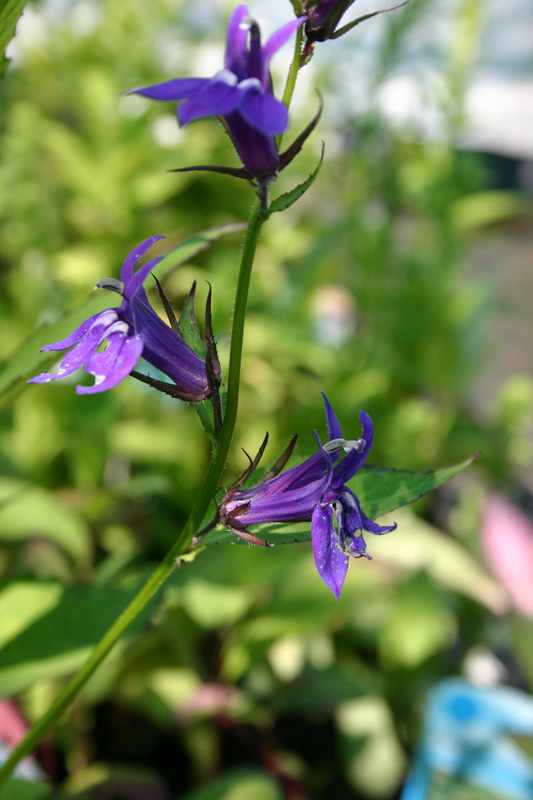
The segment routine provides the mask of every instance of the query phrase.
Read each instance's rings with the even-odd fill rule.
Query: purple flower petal
[[[238,110],[224,118],[225,123],[236,150],[244,166],[254,175],[269,175],[277,172],[279,165],[279,154],[274,136],[263,133],[250,126]]]
[[[330,506],[323,508],[318,504],[313,513],[311,526],[312,532],[312,541],[315,563],[320,576],[324,582],[333,592],[338,600],[341,593],[348,567],[348,558],[340,548],[336,533],[334,529],[332,516],[333,512]]]
[[[362,524],[364,530],[376,535],[382,535],[395,530],[397,527],[396,523],[390,526],[381,526],[374,522],[362,512],[358,498],[354,496]]]
[[[126,300],[131,301],[155,266],[163,259],[163,255],[150,261],[141,267],[133,277],[125,284],[124,297]]]
[[[228,24],[225,63],[225,68],[236,74],[239,80],[246,77],[248,28],[241,23],[249,16],[247,5],[242,4],[235,9]]]
[[[136,265],[139,260],[155,242],[166,237],[163,235],[155,235],[145,240],[130,252],[123,263],[121,270],[121,281],[126,287],[133,276]]]
[[[207,78],[188,78],[184,79],[174,79],[154,85],[142,88],[138,88],[126,91],[125,95],[136,94],[158,101],[177,101],[187,99],[212,79]]]
[[[262,94],[255,78],[240,83],[241,97],[238,111],[246,122],[254,128],[266,134],[274,135],[283,133],[287,128],[289,119],[287,107],[270,93]]]
[[[342,433],[340,424],[326,395],[322,391],[322,395],[324,400],[328,433],[328,440],[338,439],[342,438]]]
[[[277,522],[310,520],[314,509],[324,490],[324,480],[317,480],[304,487],[297,490],[286,490],[278,494],[270,495],[266,497],[259,494],[254,497],[247,498],[246,493],[239,493],[238,500],[234,504],[226,503],[226,510],[248,501],[249,505],[241,520],[238,516],[235,520],[247,525],[273,521]]]
[[[178,117],[181,125],[185,125],[195,119],[208,116],[223,116],[232,112],[236,109],[241,101],[241,93],[237,85],[237,77],[231,72],[224,70],[216,75],[199,91],[194,94],[191,99],[181,105],[178,110]]]
[[[271,35],[263,47],[264,68],[265,72],[264,79],[266,80],[268,74],[270,62],[273,56],[289,39],[292,35],[305,21],[307,17],[301,17],[288,23]]]
[[[105,391],[115,386],[128,375],[135,366],[143,351],[143,341],[140,335],[128,336],[121,330],[110,333],[108,347],[103,351],[94,353],[88,361],[85,370],[95,376],[95,382],[93,386],[79,386],[75,389],[79,395],[92,394]]]
[[[141,286],[136,293],[134,299],[123,312],[126,319],[131,323],[135,331],[141,335],[144,343],[143,358],[169,377],[185,393],[193,395],[208,394],[208,384],[206,374],[205,361],[188,346],[182,337],[174,331],[157,315],[148,302],[144,290]]]
[[[348,482],[364,464],[372,447],[374,435],[374,430],[372,421],[369,415],[365,412],[361,410],[359,418],[362,424],[363,430],[362,437],[365,442],[365,446],[361,454],[355,449],[348,453],[344,458],[334,469],[332,484],[333,488],[339,488],[344,484]]]
[[[46,345],[41,348],[40,352],[60,350],[66,349],[78,343],[86,334],[95,320],[100,316],[101,312],[98,313],[85,320],[78,328],[63,340],[52,344]]]
[[[101,342],[105,337],[107,330],[115,323],[118,318],[118,309],[109,309],[91,318],[93,321],[85,335],[77,345],[64,356],[59,366],[58,373],[42,373],[29,381],[33,383],[43,383],[70,375],[86,363],[87,361],[96,350]]]

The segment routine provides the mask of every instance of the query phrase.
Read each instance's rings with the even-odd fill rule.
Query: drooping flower
[[[272,176],[287,164],[297,152],[291,148],[280,156],[275,137],[285,131],[289,122],[287,106],[274,97],[269,69],[272,57],[304,21],[305,17],[293,20],[279,29],[262,46],[259,25],[250,18],[247,6],[242,4],[235,9],[229,23],[224,68],[211,78],[193,78],[175,79],[151,86],[129,90],[126,94],[134,93],[159,101],[174,101],[179,103],[177,111],[179,124],[183,125],[200,118],[214,116],[220,120],[228,133],[244,166],[243,171],[229,168],[208,168],[249,179]]]
[[[41,351],[56,351],[72,348],[62,359],[57,373],[44,372],[31,379],[29,383],[45,383],[68,376],[83,366],[86,372],[94,375],[95,381],[91,386],[77,385],[77,394],[92,394],[105,391],[115,386],[133,371],[141,356],[149,363],[165,374],[171,381],[169,393],[186,401],[195,402],[205,399],[212,391],[206,372],[206,363],[185,341],[182,335],[164,322],[151,307],[143,287],[143,282],[162,257],[154,258],[134,272],[138,261],[161,236],[153,236],[139,244],[126,258],[121,269],[121,280],[103,279],[97,283],[97,288],[107,288],[119,293],[123,298],[121,306],[107,309],[90,317],[64,340],[42,347]]]
[[[249,531],[247,527],[253,524],[279,522],[311,521],[312,542],[316,567],[324,582],[339,598],[348,568],[349,556],[369,558],[363,535],[365,531],[379,535],[392,531],[397,526],[380,526],[368,518],[361,509],[358,498],[346,484],[362,467],[372,446],[374,433],[372,421],[363,410],[360,415],[364,435],[358,440],[343,439],[339,422],[327,398],[323,394],[328,428],[328,442],[323,446],[316,432],[319,451],[299,465],[279,474],[292,453],[296,440],[295,436],[285,452],[259,484],[249,488],[242,488],[258,464],[266,445],[266,438],[257,456],[240,478],[228,491],[222,501],[219,513],[220,520],[234,533],[252,544],[267,544]],[[346,452],[345,458],[336,463],[342,451]]]

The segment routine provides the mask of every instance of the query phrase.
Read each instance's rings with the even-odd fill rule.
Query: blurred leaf
[[[0,480],[0,542],[18,541],[42,538],[50,541],[62,548],[78,563],[82,563],[88,559],[92,547],[88,531],[82,519],[73,511],[65,507],[58,498],[46,490],[14,479],[5,478]]]
[[[495,191],[478,192],[462,197],[455,202],[451,209],[452,222],[459,230],[470,230],[483,227],[506,220],[515,218],[526,212],[529,207],[527,200],[517,192],[501,191]]]
[[[253,600],[252,593],[245,588],[235,587],[198,580],[190,580],[183,589],[183,603],[188,613],[200,627],[217,629],[223,626],[230,626],[236,623],[247,611]]]
[[[387,666],[414,668],[431,655],[450,643],[455,631],[453,612],[446,606],[445,599],[430,578],[425,573],[419,573],[396,592],[389,616],[379,630],[379,645],[381,654]]]
[[[459,592],[490,609],[493,613],[502,614],[508,609],[508,599],[502,587],[490,577],[472,553],[449,535],[438,530],[406,509],[394,515],[399,527],[395,533],[385,538],[377,537],[372,541],[372,553],[382,562],[393,565],[403,571],[425,570],[434,579],[455,592]]]
[[[27,0],[0,0],[0,77],[2,76],[9,60],[5,56],[5,51],[7,46],[14,35],[17,22],[26,4]]]
[[[181,798],[181,800],[251,800],[282,800],[281,792],[276,782],[264,773],[254,770],[235,770],[196,791]]]
[[[151,272],[161,281],[181,265],[189,261],[199,253],[211,246],[213,243],[223,236],[241,232],[246,229],[246,224],[241,222],[231,223],[218,226],[194,235],[170,250]]]
[[[0,364],[0,410],[6,407],[23,391],[27,388],[27,380],[46,369],[58,360],[58,353],[40,353],[39,348],[49,343],[61,340],[90,316],[112,306],[116,301],[106,291],[98,292],[91,295],[77,308],[63,315],[55,323],[42,325],[25,340],[10,357]],[[180,266],[208,247],[222,236],[243,230],[243,223],[234,223],[217,227],[191,237],[170,250],[154,269],[153,273],[160,281]]]
[[[80,587],[64,590],[53,582],[40,585],[49,605],[43,610],[38,606],[39,616],[32,619],[23,604],[23,609],[29,624],[5,643],[0,651],[0,696],[10,696],[44,680],[61,677],[78,669],[95,645],[136,594],[137,588],[126,590],[113,590],[102,587]],[[19,599],[27,591],[29,597],[34,599],[37,592],[35,586],[28,584],[10,584],[0,594],[0,616],[4,619],[4,606],[13,611],[13,592],[18,592]],[[146,621],[152,607],[150,603],[135,621],[129,633],[138,630]],[[50,601],[53,598],[56,602],[50,608]]]
[[[44,800],[51,797],[51,788],[44,783],[40,782],[33,782],[23,779],[11,778],[2,790],[2,800]],[[54,799],[59,800],[58,792],[54,792]]]
[[[374,520],[379,517],[402,506],[413,502],[452,478],[471,464],[477,458],[477,454],[454,466],[424,473],[368,467],[364,467],[349,484],[360,499],[364,512]],[[270,544],[287,544],[311,540],[310,522],[288,524],[276,523],[254,526],[254,532]],[[231,532],[218,529],[208,534],[203,541],[203,545],[226,544],[247,544]]]

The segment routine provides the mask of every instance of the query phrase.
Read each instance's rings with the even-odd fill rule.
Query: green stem
[[[112,648],[159,589],[179,565],[179,557],[188,551],[192,538],[200,526],[218,487],[230,447],[236,422],[239,396],[240,377],[246,309],[251,273],[260,231],[268,216],[265,212],[265,196],[254,205],[247,231],[241,261],[237,287],[230,352],[228,375],[228,388],[226,412],[216,448],[213,453],[203,485],[187,522],[176,542],[130,604],[102,638],[78,673],[70,680],[48,710],[13,751],[0,770],[0,786],[9,778],[19,761],[30,754],[54,725]]]
[[[296,84],[298,73],[300,66],[301,49],[302,45],[304,25],[300,25],[297,30],[294,53],[283,95],[282,102],[289,108],[294,92]]]
[[[295,47],[292,61],[287,78],[282,99],[282,101],[289,109],[295,89],[300,63],[303,38],[303,31],[304,25],[300,25],[297,30],[296,35]],[[282,137],[282,133],[277,139],[278,149],[281,145]]]

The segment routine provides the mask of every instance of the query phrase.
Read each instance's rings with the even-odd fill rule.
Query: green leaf
[[[368,467],[364,467],[349,484],[360,500],[363,509],[368,516],[375,519],[402,506],[415,501],[452,478],[467,467],[477,458],[477,454],[454,466],[424,473]],[[270,544],[286,544],[311,540],[310,521],[288,524],[276,523],[253,526],[253,532]],[[203,541],[203,546],[230,543],[245,544],[244,541],[231,532],[219,528],[207,535]]]
[[[24,341],[7,360],[0,364],[0,411],[13,402],[15,398],[27,388],[27,381],[32,377],[46,370],[58,360],[58,353],[40,353],[39,349],[46,344],[61,340],[90,316],[110,307],[114,304],[108,292],[99,291],[91,295],[79,306],[63,315],[53,324],[43,324]],[[243,223],[235,223],[217,227],[191,237],[175,247],[157,264],[153,272],[160,281],[180,265],[186,262],[208,247],[221,236],[237,232],[243,229]]]
[[[366,515],[374,519],[398,508],[413,502],[449,480],[469,466],[475,461],[479,454],[478,453],[453,466],[423,473],[417,473],[405,470],[394,470],[372,467],[365,467],[348,483],[360,500]]]
[[[0,542],[10,542],[35,539],[47,539],[63,549],[78,563],[87,562],[91,549],[91,541],[86,525],[75,512],[67,508],[49,491],[11,478],[2,478],[0,482]]]
[[[59,678],[78,669],[86,658],[90,651],[137,593],[137,587],[126,590],[114,590],[103,587],[80,587],[65,589],[56,582],[37,583],[21,582],[7,585],[0,593],[0,618],[10,620],[10,638],[5,637],[0,650],[0,696],[11,696],[43,680]],[[138,630],[145,622],[152,607],[150,603],[136,620],[130,632]]]
[[[322,149],[320,159],[316,168],[302,184],[300,184],[290,191],[279,196],[269,205],[268,213],[280,212],[285,210],[294,204],[310,187],[314,183],[322,164],[324,156],[324,143],[322,143]]]
[[[7,46],[15,34],[15,28],[19,18],[26,4],[27,0],[0,0],[0,77],[2,76],[9,60],[5,57],[5,51]]]
[[[13,778],[9,780],[2,790],[2,800],[44,800],[51,797],[51,787],[43,782],[35,782],[24,779]],[[58,800],[59,797],[55,791],[54,797]]]

